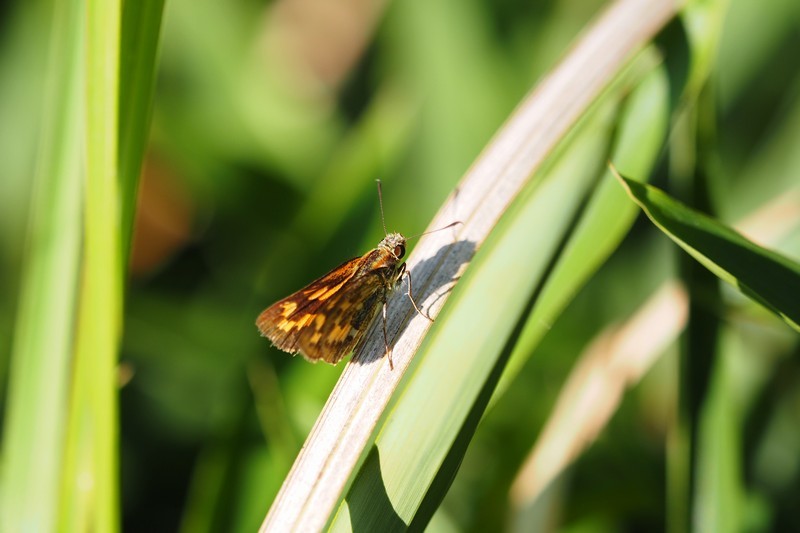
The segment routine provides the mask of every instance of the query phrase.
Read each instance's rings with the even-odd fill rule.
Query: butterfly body
[[[405,264],[401,261],[405,253],[406,238],[398,233],[391,233],[384,238],[376,248],[360,257],[349,260],[314,282],[267,308],[257,317],[256,324],[262,335],[270,340],[277,348],[292,354],[300,353],[304,358],[313,362],[320,360],[334,364],[355,349],[380,309],[384,308],[388,297],[397,285],[405,271]]]

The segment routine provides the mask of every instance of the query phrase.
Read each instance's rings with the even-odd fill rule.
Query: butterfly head
[[[379,243],[378,248],[386,251],[392,255],[397,260],[402,259],[405,254],[405,250],[406,238],[402,235],[398,233],[390,233]]]

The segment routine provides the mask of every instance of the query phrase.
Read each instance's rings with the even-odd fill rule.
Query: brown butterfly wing
[[[392,286],[392,268],[370,268],[373,251],[360,258],[352,259],[303,289],[276,303],[261,313],[256,322],[263,336],[269,338],[276,347],[293,354],[299,353],[312,362],[322,360],[334,364],[352,351],[365,332],[367,327],[378,311]]]
[[[302,289],[279,301],[263,311],[256,320],[256,324],[262,335],[270,340],[277,348],[292,353],[297,353],[299,349],[297,343],[299,339],[297,333],[310,323],[331,296],[343,287],[346,282],[354,276],[358,270],[360,258],[355,258],[346,262]]]
[[[299,332],[298,344],[302,355],[311,360],[321,359],[334,365],[353,350],[364,335],[368,326],[380,309],[386,297],[388,290],[383,282],[383,271],[372,271],[353,277],[338,294],[330,299],[322,308],[318,316],[323,318],[315,318],[314,328]]]

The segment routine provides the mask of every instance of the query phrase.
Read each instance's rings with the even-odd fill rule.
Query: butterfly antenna
[[[384,212],[382,200],[382,188],[381,179],[376,179],[378,193],[380,210],[381,212],[381,219],[384,231],[385,236],[389,234],[386,229],[385,221]]]
[[[429,231],[409,237],[406,239],[408,240],[426,235],[432,233],[450,228],[455,226],[459,224],[464,224],[460,221],[456,221],[443,227],[433,230]]]

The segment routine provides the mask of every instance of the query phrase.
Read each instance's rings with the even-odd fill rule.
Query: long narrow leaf
[[[715,220],[684,205],[657,188],[617,175],[620,181],[631,197],[645,212],[652,222],[677,244],[720,278],[737,287],[745,294],[767,307],[784,319],[792,327],[800,332],[800,265],[776,252],[764,248],[748,240],[734,230]]]
[[[542,284],[585,198],[591,191],[605,157],[614,115],[606,109],[580,135],[550,171],[537,175],[530,191],[520,204],[513,207],[478,254],[470,268],[453,292],[449,305],[417,354],[420,361],[377,439],[336,520],[337,530],[344,522],[353,523],[353,530],[389,530],[394,520],[423,527],[446,491],[458,460],[486,406],[509,354],[508,346]],[[451,461],[446,460],[453,446],[459,446]],[[547,226],[547,231],[530,231]]]
[[[19,299],[19,310],[15,327],[3,451],[2,531],[52,531],[57,523],[58,495],[66,420],[65,404],[67,400],[73,339],[73,319],[81,245],[80,222],[84,100],[80,91],[84,68],[81,43],[82,13],[80,2],[57,2],[54,10],[41,142],[35,174],[25,262]]]
[[[635,220],[636,208],[630,205],[626,197],[611,180],[602,180],[577,221],[576,227],[546,282],[539,299],[529,317],[495,393],[496,398],[514,377],[562,310],[585,281],[619,244]],[[617,125],[617,134],[611,150],[611,159],[630,171],[642,175],[648,175],[654,167],[663,146],[668,120],[668,82],[664,68],[658,68],[648,75],[627,99]]]
[[[89,1],[86,5],[86,80],[84,97],[86,101],[86,165],[84,223],[85,244],[76,336],[74,376],[71,400],[64,481],[62,485],[62,517],[59,524],[67,530],[116,531],[119,527],[118,494],[116,361],[121,312],[121,261],[118,181],[118,103],[119,41],[121,3],[113,1]]]
[[[125,2],[122,9],[119,82],[119,160],[121,245],[123,258],[122,269],[127,265],[127,256],[130,245],[140,169],[149,130],[156,73],[156,63],[164,0],[139,0]]]

